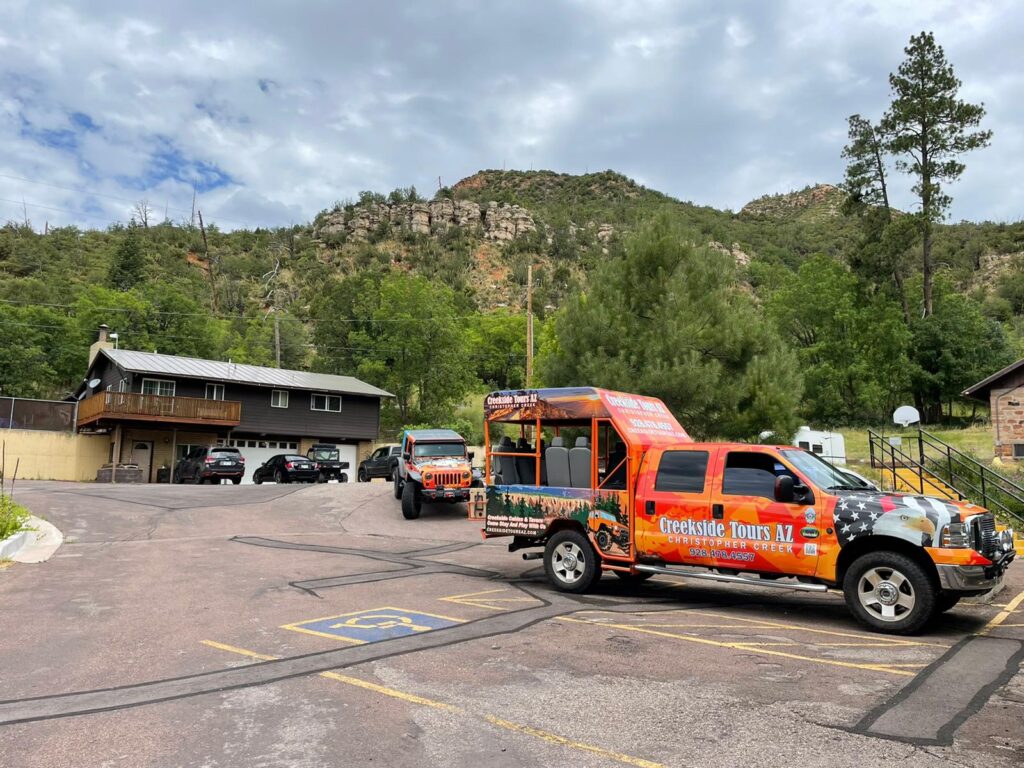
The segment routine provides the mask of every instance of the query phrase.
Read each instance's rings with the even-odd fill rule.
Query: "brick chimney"
[[[92,344],[89,350],[88,367],[91,367],[100,350],[105,349],[112,349],[114,346],[108,339],[110,328],[105,324],[99,325],[97,341]]]

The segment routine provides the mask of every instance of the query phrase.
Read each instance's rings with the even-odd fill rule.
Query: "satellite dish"
[[[98,378],[94,378],[88,382],[88,388],[93,389],[97,388],[103,382]]]
[[[901,406],[894,411],[893,416],[893,423],[906,427],[911,424],[920,422],[920,414],[918,410],[912,406]]]

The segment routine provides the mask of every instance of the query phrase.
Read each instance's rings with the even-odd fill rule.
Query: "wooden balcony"
[[[78,427],[108,423],[129,421],[233,427],[239,425],[241,413],[241,402],[185,397],[172,397],[134,393],[105,391],[79,402],[77,421]]]

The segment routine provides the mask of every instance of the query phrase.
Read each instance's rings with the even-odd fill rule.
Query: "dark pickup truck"
[[[340,460],[340,453],[336,445],[322,444],[315,444],[307,452],[307,457],[315,463],[318,471],[317,482],[324,483],[334,479],[339,482],[348,483],[349,462]]]

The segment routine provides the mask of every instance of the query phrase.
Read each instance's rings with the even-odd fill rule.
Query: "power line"
[[[325,321],[345,323],[361,323],[369,325],[384,323],[423,322],[455,320],[468,320],[487,316],[483,314],[475,314],[442,318],[434,316],[374,319],[342,318],[331,316],[327,318],[321,317],[305,316],[306,321],[319,322]],[[272,313],[242,314],[220,314],[209,312],[185,312],[145,309],[146,314],[173,317],[197,317],[230,320],[264,320]],[[50,303],[13,299],[0,299],[0,303],[21,306],[33,306],[64,309],[77,309],[77,304]],[[121,307],[90,307],[86,308],[91,311],[137,313],[140,309]],[[291,315],[301,320],[297,315]]]

